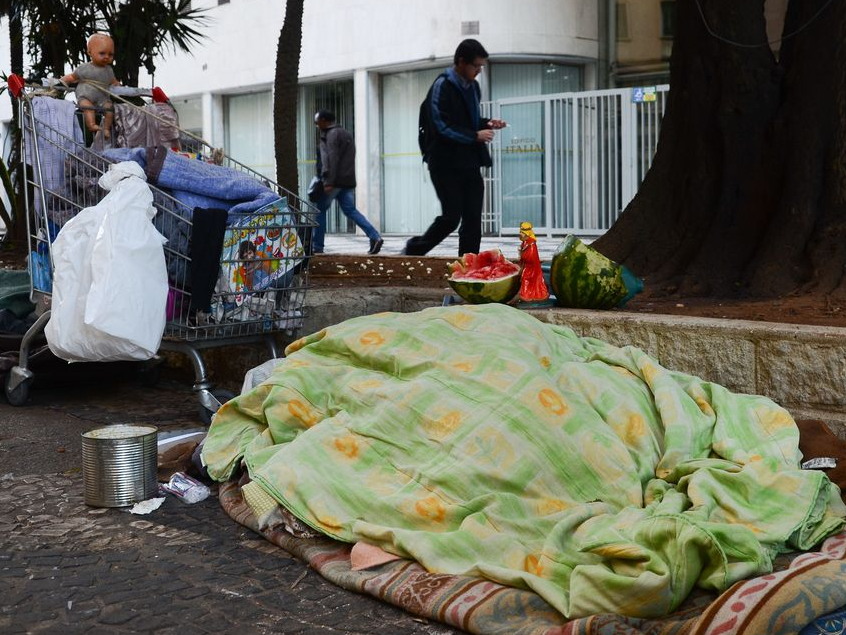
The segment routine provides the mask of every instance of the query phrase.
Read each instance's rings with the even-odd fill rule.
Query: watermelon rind
[[[488,281],[476,280],[448,279],[450,286],[462,299],[471,304],[500,303],[507,303],[518,293],[520,285],[520,274],[519,270],[512,275]]]
[[[558,248],[553,256],[550,268],[550,283],[559,306],[570,308],[597,309],[609,309],[618,305],[629,293],[624,281],[622,266],[609,259],[574,236],[568,235]]]
[[[448,281],[453,290],[465,301],[472,304],[499,303],[507,303],[516,295],[520,287],[520,270],[517,265],[507,260],[499,249],[494,249],[476,254],[468,253],[456,261],[447,265],[447,269],[450,274]],[[471,272],[478,272],[484,271],[486,267],[477,268],[483,263],[487,265],[503,265],[514,270],[513,274],[503,275],[495,279],[483,279],[472,277]]]

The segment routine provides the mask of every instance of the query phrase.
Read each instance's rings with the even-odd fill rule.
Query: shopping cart
[[[190,244],[195,224],[191,209],[163,187],[151,185],[156,211],[155,226],[168,240],[164,247],[169,279],[166,326],[160,350],[180,353],[188,357],[193,365],[201,419],[207,424],[220,405],[235,395],[231,392],[213,388],[200,352],[207,348],[265,342],[272,357],[279,357],[275,335],[295,335],[305,319],[304,301],[308,283],[308,253],[317,210],[302,199],[186,131],[179,129],[178,156],[218,164],[251,176],[279,196],[270,204],[243,214],[229,214],[220,260],[213,263],[215,280],[210,303],[198,309],[193,303],[198,260],[192,262]],[[35,373],[29,368],[30,350],[49,322],[53,263],[51,245],[62,225],[80,210],[97,204],[104,195],[96,183],[114,161],[88,146],[74,126],[72,133],[43,114],[57,88],[25,85],[18,76],[10,76],[9,87],[18,100],[22,160],[26,165],[23,191],[27,223],[31,300],[42,314],[22,338],[18,365],[9,370],[4,389],[9,404],[24,405]],[[158,116],[150,108],[153,91],[138,91],[131,100],[116,96],[116,100],[140,111],[146,116]],[[152,385],[158,378],[163,357],[158,354],[141,368],[144,381]]]

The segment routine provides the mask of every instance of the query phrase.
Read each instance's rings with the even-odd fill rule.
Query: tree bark
[[[22,19],[23,8],[18,0],[10,2],[9,21],[10,63],[12,73],[23,76],[24,58],[24,37]]]
[[[787,14],[785,32],[789,33],[808,25],[797,36],[784,41],[781,59],[784,68],[783,99],[775,122],[776,136],[775,153],[782,159],[783,171],[775,176],[780,179],[780,195],[748,275],[751,290],[763,294],[775,294],[793,286],[802,291],[844,295],[843,272],[846,256],[846,103],[846,4],[834,1],[817,20],[809,22],[825,3],[820,0],[801,2],[792,0]]]
[[[699,0],[677,0],[677,30],[671,62],[671,88],[656,155],[640,190],[614,226],[594,244],[598,250],[644,276],[653,292],[722,296],[749,294],[771,296],[797,291],[830,293],[841,285],[846,253],[844,234],[846,90],[846,3],[821,0],[790,0],[784,33],[799,32],[783,42],[778,61],[765,43],[764,0]]]
[[[297,126],[298,76],[302,36],[302,21],[304,0],[287,0],[285,19],[278,41],[274,88],[273,110],[276,169],[277,182],[288,191],[297,194],[299,186],[297,159]]]
[[[20,130],[18,106],[17,99],[8,90],[12,108],[12,126],[11,133],[13,142],[10,150],[8,167],[4,164],[1,169],[8,173],[8,181],[3,180],[10,203],[10,209],[2,218],[9,236],[16,240],[24,240],[26,236],[26,220],[21,215],[19,210],[24,210],[23,192],[21,184],[25,182],[23,168],[20,158]],[[11,72],[23,77],[24,71],[24,35],[22,18],[23,8],[22,3],[18,0],[12,0],[8,5],[10,57]]]

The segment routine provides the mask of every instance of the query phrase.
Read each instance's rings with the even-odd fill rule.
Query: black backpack
[[[434,85],[436,79],[430,87],[425,98],[420,106],[418,121],[418,143],[423,162],[427,162],[432,148],[435,142],[436,135],[435,126],[431,116],[431,102]],[[442,77],[447,78],[446,73],[442,73],[438,78]]]

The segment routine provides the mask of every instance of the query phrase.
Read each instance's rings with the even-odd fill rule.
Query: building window
[[[203,136],[203,124],[202,101],[198,96],[194,98],[176,99],[171,102],[178,114],[179,120],[179,127],[199,137]]]
[[[388,233],[417,234],[423,232],[435,217],[441,213],[440,206],[425,165],[421,160],[417,139],[419,107],[432,83],[441,72],[441,68],[385,74],[381,77],[382,95],[382,156],[384,231]]]
[[[535,95],[582,91],[582,76],[581,67],[563,65],[555,63],[503,63],[490,63],[490,73],[491,99],[495,100],[513,97],[522,97]]]
[[[676,5],[675,0],[661,1],[661,37],[670,39],[674,37],[675,27]]]
[[[272,110],[272,96],[270,90],[256,93],[225,96],[224,101],[224,120],[225,146],[229,155],[238,158],[242,163],[272,180],[276,179]]]
[[[616,40],[628,40],[629,38],[628,17],[627,4],[623,3],[616,3]]]

